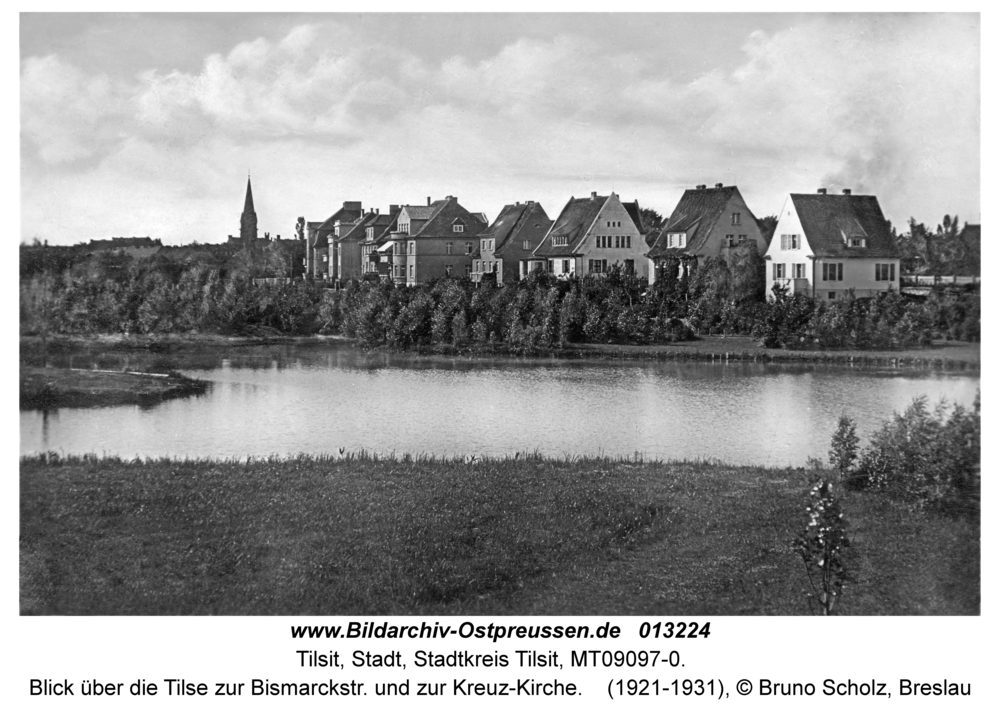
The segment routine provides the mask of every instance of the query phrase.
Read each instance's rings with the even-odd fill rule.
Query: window
[[[847,247],[853,247],[864,248],[866,244],[865,237],[850,237],[846,239]]]
[[[489,250],[492,251],[494,250],[494,240],[492,239],[490,239],[489,244]]]
[[[552,246],[568,246],[568,236],[552,236]]]
[[[836,292],[832,291],[828,292],[828,299],[831,300],[835,300],[836,298]]]
[[[806,263],[797,263],[793,265],[793,278],[800,279],[806,277]]]
[[[730,247],[733,247],[735,242],[735,235],[733,234],[727,234],[726,237],[726,245]]]
[[[607,272],[607,259],[591,259],[589,262],[589,272],[597,274]]]
[[[409,267],[409,275],[410,279],[413,279],[414,275],[414,266],[412,265],[410,266]]]
[[[451,276],[452,274],[452,270],[453,266],[450,264],[446,264],[445,267],[445,272],[446,276]]]
[[[781,234],[781,250],[796,250],[800,248],[800,236],[797,234]],[[745,236],[741,236],[741,240],[745,239]]]
[[[620,241],[620,236],[615,236],[615,248],[621,248]]]
[[[876,272],[876,281],[895,281],[895,263],[889,264],[875,264]]]
[[[447,255],[451,255],[453,251],[453,243],[451,242],[446,242],[445,248],[446,252]]]
[[[401,223],[399,224],[398,225],[398,232],[407,233],[409,232],[409,224],[407,223]]]
[[[773,279],[785,279],[785,264],[781,263],[775,263],[773,266]]]
[[[374,236],[374,229],[370,227],[366,229],[366,239],[368,240],[372,240]]]
[[[457,223],[453,224],[453,232],[456,233],[463,233],[464,231],[464,225],[460,223]]]
[[[732,225],[740,225],[741,223],[741,214],[739,213],[733,213],[732,216]]]
[[[562,272],[568,274],[570,271],[570,261],[564,259],[562,262]]]
[[[686,241],[686,233],[675,233],[668,235],[668,248],[676,247],[681,248],[685,247]]]
[[[467,277],[468,279],[471,275],[471,266],[467,264],[465,267],[466,278]]]
[[[466,248],[466,255],[471,255],[473,250],[473,245],[470,241],[465,244]]]
[[[626,236],[625,239],[626,244],[625,247],[627,248],[631,248],[631,236]]]
[[[522,246],[524,250],[530,250],[530,243],[528,239],[524,240]]]
[[[744,243],[746,240],[748,236],[747,234],[740,234],[738,239],[739,243]]]
[[[409,254],[414,256],[415,252],[415,242],[411,241],[410,243],[409,241]]]
[[[824,263],[822,270],[822,279],[825,281],[843,281],[843,263],[832,263],[828,264]]]

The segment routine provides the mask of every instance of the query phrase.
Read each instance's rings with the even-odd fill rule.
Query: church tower
[[[241,216],[240,233],[240,238],[244,244],[249,245],[257,238],[257,215],[255,213],[249,172],[248,177],[244,209]]]

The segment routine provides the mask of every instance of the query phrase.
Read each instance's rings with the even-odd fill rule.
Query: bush
[[[810,588],[806,595],[811,611],[817,602],[822,615],[831,615],[841,595],[847,575],[842,556],[842,550],[850,545],[846,533],[847,525],[839,500],[834,497],[831,483],[824,481],[814,486],[809,495],[809,503],[806,507],[808,522],[794,544],[804,563]]]
[[[980,401],[978,396],[971,411],[957,405],[950,410],[943,401],[931,412],[924,396],[916,399],[902,414],[896,414],[875,433],[860,456],[859,471],[867,488],[887,492],[910,501],[921,507],[932,506],[955,512],[978,512],[980,481],[980,450],[981,438]]]

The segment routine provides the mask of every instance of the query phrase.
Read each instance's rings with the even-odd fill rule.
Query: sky
[[[464,207],[494,218],[505,204],[536,199],[554,219],[571,196],[613,192],[669,216],[686,187],[735,183],[757,217],[778,213],[787,193],[847,189],[877,195],[885,214],[901,231],[910,217],[935,227],[945,214],[980,223],[980,16],[975,14],[32,14],[20,15],[20,80],[21,236],[61,245],[114,236],[152,236],[170,244],[223,241],[239,232],[247,174],[251,173],[259,230],[292,238],[297,217],[321,222],[349,199],[380,208],[455,195]]]

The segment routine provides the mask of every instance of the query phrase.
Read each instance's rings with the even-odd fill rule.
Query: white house
[[[826,300],[834,300],[853,290],[857,297],[869,297],[900,287],[900,253],[876,197],[868,195],[852,195],[850,189],[844,189],[843,194],[827,194],[826,189],[820,189],[816,194],[790,194],[785,201],[773,236],[765,256],[769,297],[774,297],[770,289],[776,285],[786,288],[790,294],[805,294]]]

